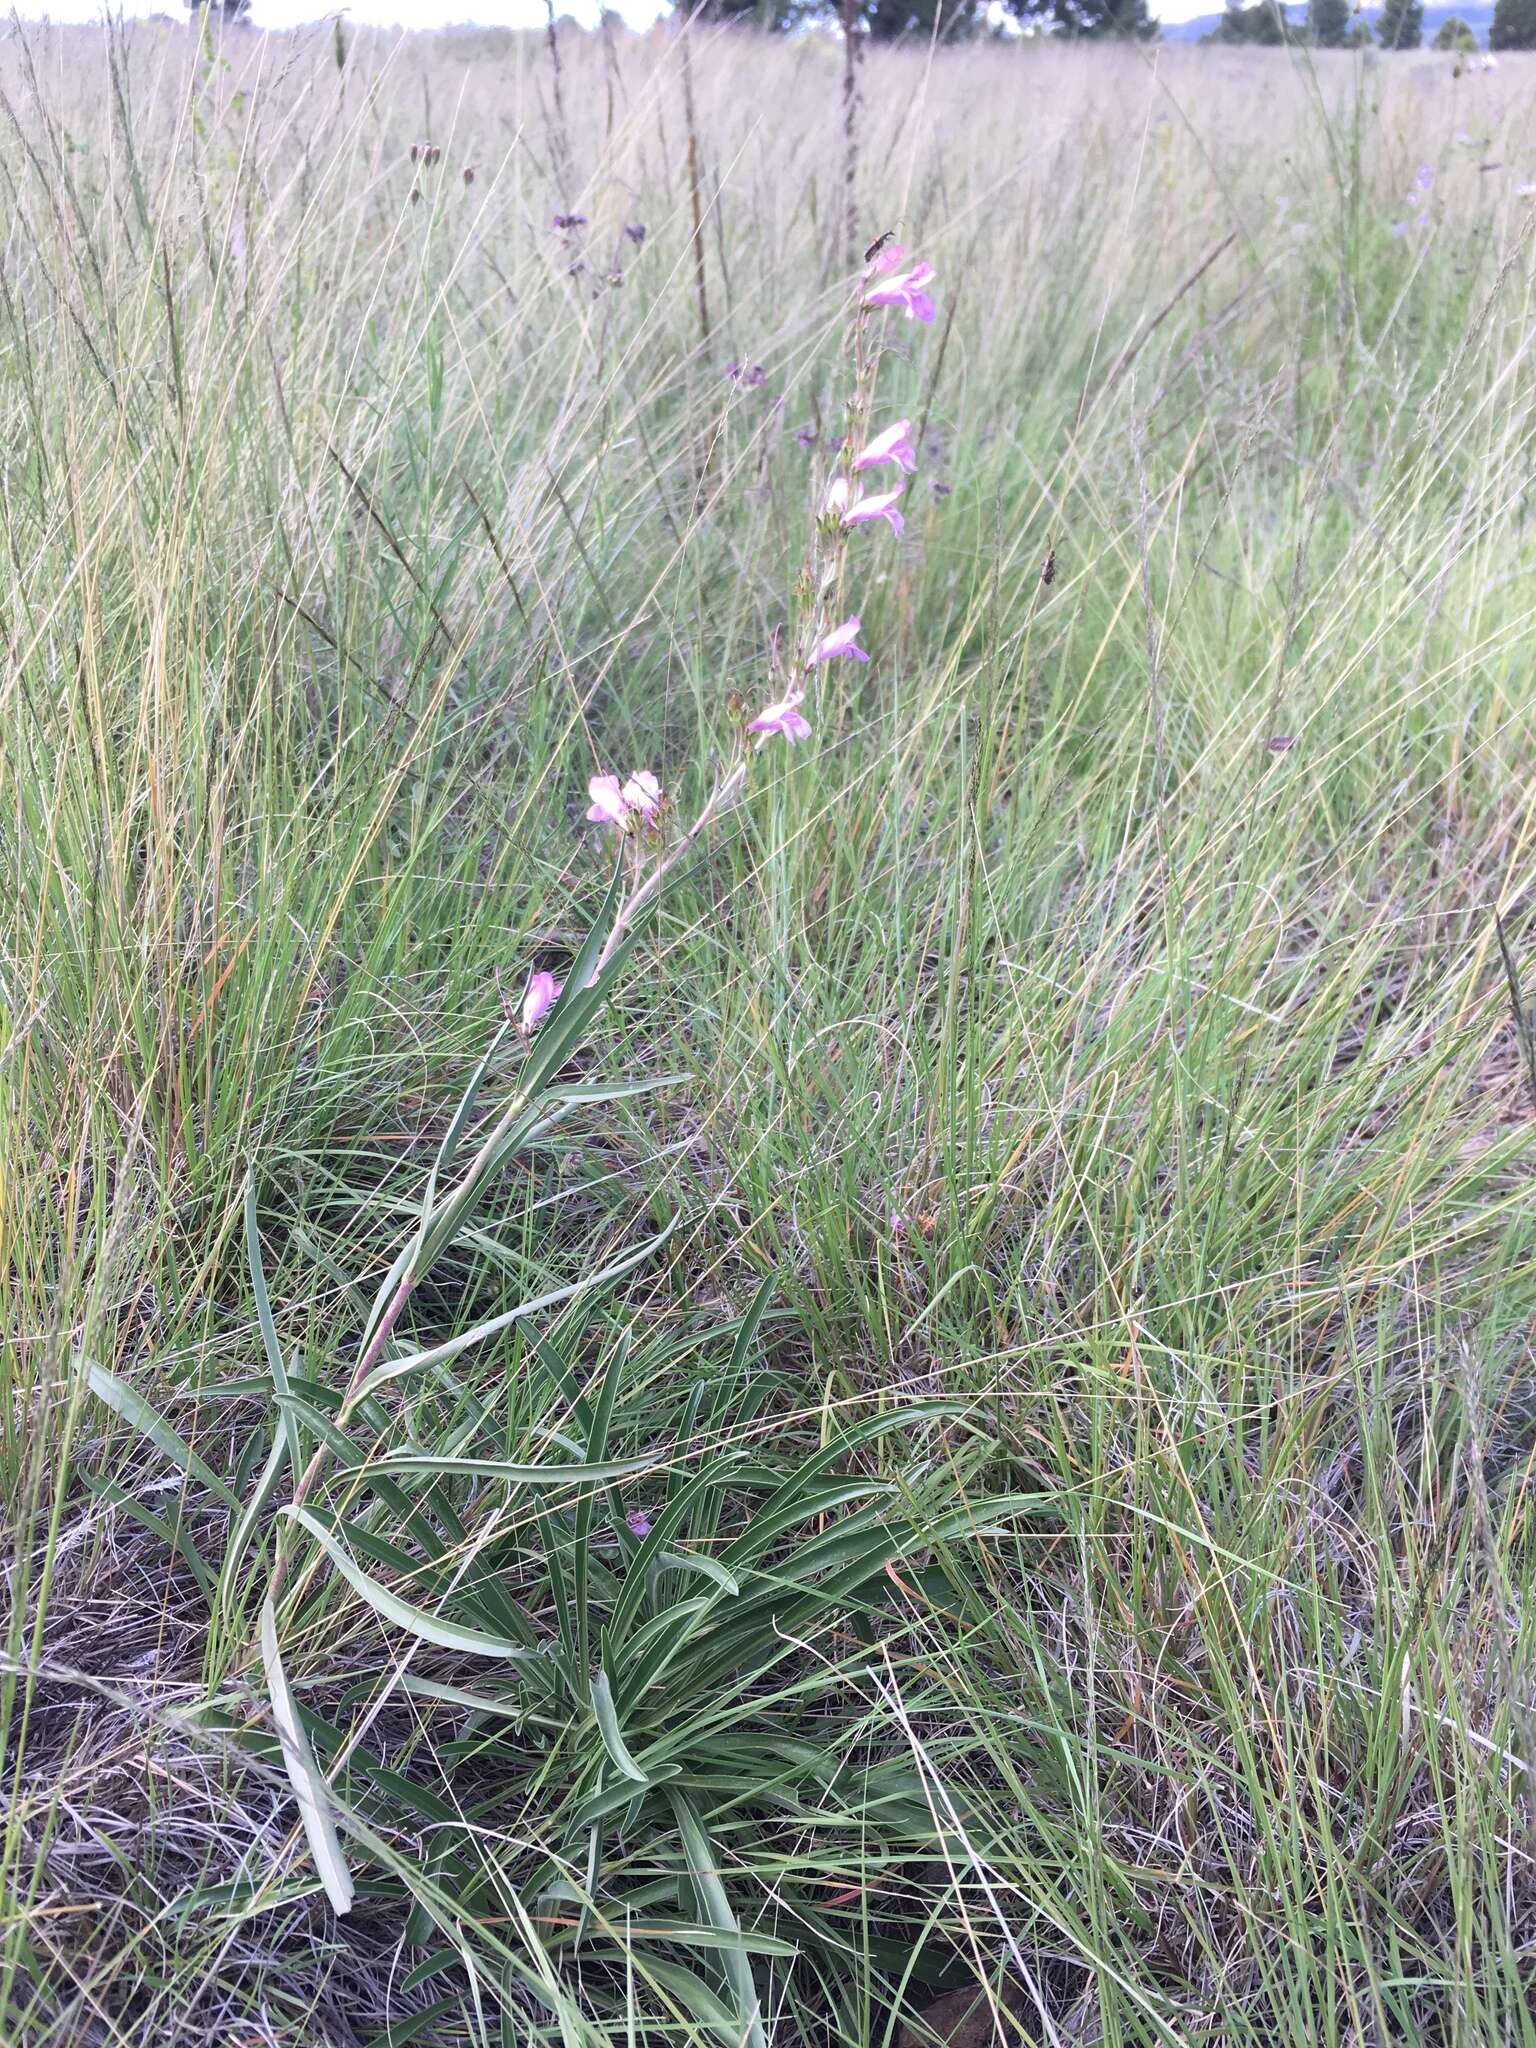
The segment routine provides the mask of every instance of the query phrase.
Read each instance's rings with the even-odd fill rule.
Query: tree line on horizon
[[[1379,47],[1400,51],[1420,48],[1424,30],[1424,0],[1384,0],[1373,30],[1355,0],[1307,0],[1304,18],[1293,22],[1283,0],[1227,0],[1219,27],[1202,41],[1260,48],[1302,41],[1321,48]],[[989,30],[990,0],[846,0],[834,9],[826,0],[701,0],[693,11],[704,20],[754,25],[771,32],[787,32],[834,11],[876,41],[969,39]],[[998,0],[1013,28],[1033,27],[1078,40],[1151,40],[1160,32],[1148,0]],[[1488,44],[1492,51],[1536,50],[1536,0],[1496,0]],[[1453,15],[1439,25],[1430,47],[1458,54],[1478,49],[1478,38],[1467,21]],[[248,18],[252,0],[186,0],[193,13],[205,8],[229,22]]]

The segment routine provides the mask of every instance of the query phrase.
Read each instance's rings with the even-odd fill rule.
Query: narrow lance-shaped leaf
[[[266,1682],[285,1767],[295,1793],[304,1830],[321,1880],[337,1915],[348,1913],[355,1892],[329,1810],[329,1786],[316,1768],[280,1657],[274,1610],[270,1595],[263,1603],[260,1620],[260,1643]]]

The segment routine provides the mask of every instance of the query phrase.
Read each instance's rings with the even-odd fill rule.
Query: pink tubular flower
[[[851,615],[848,619],[824,633],[815,644],[807,658],[807,666],[813,666],[841,655],[850,655],[861,662],[868,662],[868,653],[857,644],[857,635],[860,629],[860,621],[857,615]]]
[[[524,1036],[531,1036],[561,994],[563,985],[549,972],[541,970],[532,974],[522,1005],[519,1020],[519,1028]]]
[[[898,536],[903,532],[902,514],[894,508],[905,486],[900,482],[889,492],[856,499],[850,503],[847,478],[837,477],[829,488],[825,506],[827,513],[838,517],[846,529],[878,519],[886,519]]]
[[[864,302],[867,307],[901,307],[907,318],[930,324],[935,319],[935,310],[932,300],[923,288],[935,278],[936,274],[931,265],[920,261],[908,271],[883,277],[866,293]]]
[[[844,524],[850,527],[880,519],[886,520],[895,535],[901,536],[904,526],[903,517],[896,505],[905,486],[899,481],[894,488],[886,492],[857,499],[844,514]]]
[[[909,419],[903,418],[872,439],[854,459],[852,467],[856,473],[892,461],[906,474],[915,473],[918,459],[909,439],[911,424]]]
[[[626,830],[635,817],[649,818],[655,814],[661,801],[661,790],[657,778],[649,771],[636,771],[622,784],[616,775],[595,776],[589,780],[588,789],[592,802],[586,814],[587,820],[594,823],[609,823]]]
[[[748,724],[748,732],[767,734],[781,734],[791,746],[799,740],[810,736],[811,726],[798,708],[804,697],[804,691],[792,691],[786,697],[771,704]]]
[[[659,782],[655,775],[649,771],[636,771],[624,784],[621,792],[622,800],[629,809],[649,817],[655,813],[661,800],[661,790]]]
[[[595,823],[608,822],[622,827],[626,823],[628,814],[619,779],[614,774],[589,778],[588,789],[592,803],[586,814],[587,820]]]

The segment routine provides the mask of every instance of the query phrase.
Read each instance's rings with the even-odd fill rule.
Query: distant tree
[[[1350,0],[1310,0],[1307,19],[1307,29],[1310,42],[1321,47],[1340,48],[1348,45],[1352,22]]]
[[[1496,0],[1489,37],[1489,46],[1492,51],[1536,49],[1536,0]]]
[[[1417,49],[1423,41],[1423,0],[1385,0],[1376,27],[1377,39],[1383,48],[1394,50]]]
[[[1364,49],[1372,47],[1373,41],[1370,26],[1362,15],[1353,22],[1346,45],[1353,49]]]
[[[1221,24],[1206,40],[1213,42],[1276,47],[1286,41],[1287,25],[1284,7],[1275,0],[1253,0],[1253,4],[1234,4],[1234,0],[1228,0]]]
[[[187,4],[194,15],[206,11],[210,17],[227,23],[242,22],[249,18],[252,0],[187,0]]]
[[[1159,24],[1149,11],[1148,0],[1051,0],[1048,18],[1061,34],[1074,38],[1151,40],[1159,35]]]
[[[985,16],[981,0],[861,0],[858,8],[872,41],[889,42],[904,38],[926,42],[937,36],[940,41],[964,41],[976,32]],[[802,9],[802,17],[820,11],[813,6]],[[797,5],[799,0],[779,0],[779,4]]]
[[[1446,18],[1440,25],[1432,41],[1431,47],[1436,51],[1469,52],[1478,49],[1477,36],[1468,23],[1458,16],[1453,15]]]

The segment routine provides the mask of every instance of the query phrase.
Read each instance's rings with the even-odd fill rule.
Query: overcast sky
[[[350,0],[342,7],[320,0],[254,0],[252,19],[262,27],[285,28],[328,18],[338,12],[357,24],[420,29],[439,27],[451,22],[470,21],[480,25],[525,28],[542,26],[546,15],[541,0]],[[26,19],[49,18],[56,21],[87,22],[100,18],[103,0],[16,0],[14,11]],[[1152,0],[1153,10],[1164,19],[1176,21],[1218,11],[1222,0]],[[633,27],[644,29],[669,10],[665,0],[617,0],[618,9]],[[111,0],[111,12],[132,17],[181,12],[179,0]],[[595,25],[600,0],[557,0],[557,11]]]

